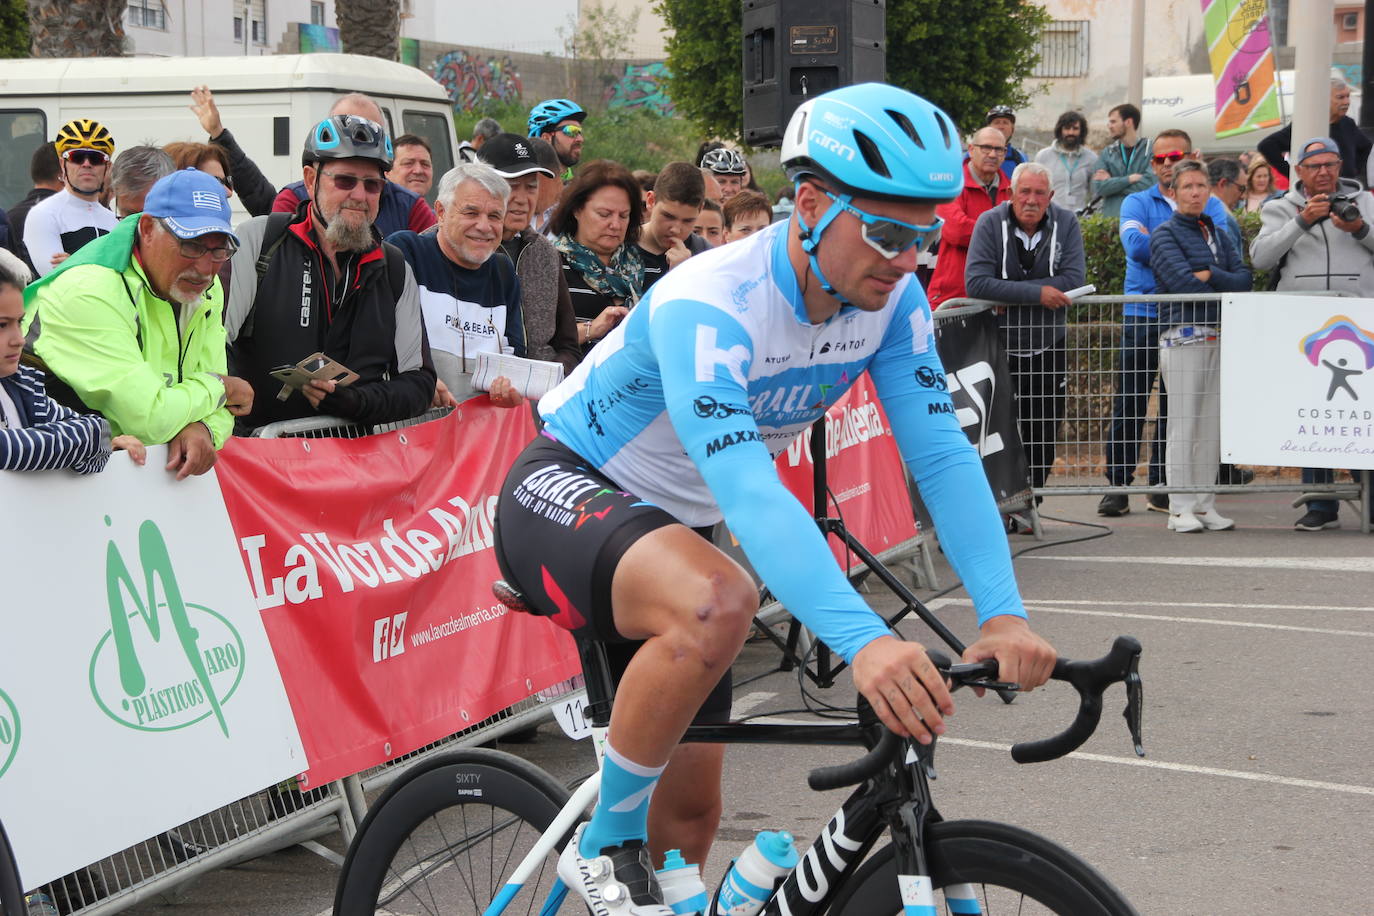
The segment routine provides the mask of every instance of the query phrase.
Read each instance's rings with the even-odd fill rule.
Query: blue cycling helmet
[[[528,136],[535,137],[555,127],[563,121],[571,119],[580,122],[586,118],[587,114],[578,104],[569,99],[550,99],[539,103],[531,110],[528,120]]]
[[[394,159],[392,141],[385,129],[371,120],[353,115],[333,115],[320,122],[307,135],[302,159],[304,165],[312,165],[324,159],[344,159],[359,158],[377,162],[384,172],[391,171]]]
[[[963,185],[962,155],[958,131],[949,116],[929,102],[905,90],[885,84],[867,83],[835,89],[805,102],[793,113],[783,137],[781,160],[789,179],[796,181],[812,175],[855,197],[900,201],[945,202],[957,197]]]

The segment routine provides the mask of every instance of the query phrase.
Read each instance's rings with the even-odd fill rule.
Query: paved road
[[[937,800],[945,816],[994,818],[1030,827],[1064,844],[1098,866],[1146,913],[1220,915],[1360,912],[1374,896],[1374,772],[1374,723],[1368,674],[1374,639],[1374,539],[1355,531],[1347,508],[1342,530],[1303,535],[1290,530],[1295,514],[1281,493],[1222,498],[1220,508],[1241,524],[1236,532],[1176,535],[1137,497],[1132,515],[1107,521],[1094,516],[1095,497],[1051,497],[1042,510],[1048,515],[1106,525],[1105,529],[1047,521],[1048,546],[1019,556],[1016,569],[1036,626],[1068,656],[1099,655],[1117,633],[1131,633],[1144,642],[1146,760],[1135,759],[1119,718],[1120,693],[1110,697],[1102,728],[1078,755],[1051,763],[1020,768],[1004,751],[1011,742],[1057,731],[1072,712],[1068,688],[1040,690],[1009,705],[960,693],[956,716],[938,754]],[[728,755],[726,816],[706,875],[714,877],[759,828],[787,828],[809,842],[841,798],[818,798],[803,786],[807,769],[845,758],[843,749],[738,748]],[[203,877],[171,901],[148,901],[130,911],[140,914],[315,916],[329,912],[335,871],[325,860],[298,848]],[[592,768],[590,748],[567,741],[550,722],[533,745],[507,746],[568,780]],[[799,705],[795,676],[773,673],[736,690],[737,711],[786,710]],[[933,604],[965,636],[973,634],[972,608],[957,591]],[[737,667],[741,678],[769,671],[777,659],[765,644],[750,644]],[[853,702],[844,680],[825,699]],[[1028,537],[1012,536],[1017,552],[1036,544]]]

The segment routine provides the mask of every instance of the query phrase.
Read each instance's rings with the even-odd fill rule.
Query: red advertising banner
[[[865,372],[842,398],[827,411],[826,471],[829,488],[838,507],[849,531],[873,554],[878,554],[918,535],[900,456],[896,443],[869,376]],[[812,506],[813,469],[811,455],[812,430],[808,429],[774,460],[782,482],[805,506]],[[846,547],[834,537],[829,542],[839,564],[846,563]]]
[[[231,439],[220,454],[217,473],[248,577],[276,657],[309,762],[305,783],[313,787],[379,764],[467,727],[581,671],[571,636],[547,621],[509,613],[491,597],[490,585],[500,575],[493,551],[493,516],[504,472],[534,432],[528,410],[496,408],[482,400],[467,403],[444,419],[364,439]]]

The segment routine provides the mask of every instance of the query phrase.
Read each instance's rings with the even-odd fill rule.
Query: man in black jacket
[[[1016,398],[1019,432],[1035,488],[1043,487],[1054,463],[1056,431],[1065,414],[1066,358],[1066,306],[1072,303],[1066,293],[1084,285],[1086,255],[1074,211],[1052,204],[1051,175],[1045,166],[1033,162],[1019,164],[1013,173],[1011,199],[980,215],[971,237],[964,282],[969,296],[1010,304],[998,317]]]
[[[1354,179],[1365,184],[1367,160],[1374,142],[1359,129],[1355,121],[1347,116],[1351,100],[1351,89],[1342,79],[1332,78],[1329,116],[1330,124],[1329,137],[1335,140],[1339,148],[1342,166],[1341,177]],[[1260,141],[1258,149],[1273,169],[1286,177],[1290,177],[1290,168],[1286,157],[1292,145],[1292,122]]]
[[[392,159],[391,143],[383,128],[365,119],[342,114],[324,120],[307,134],[303,183],[310,195],[293,215],[273,214],[249,220],[237,229],[241,244],[222,277],[227,289],[225,326],[235,373],[251,382],[255,392],[254,408],[241,425],[256,427],[275,421],[326,414],[370,425],[415,417],[431,405],[436,380],[422,328],[419,293],[412,271],[396,249],[381,242],[374,228],[380,197]],[[298,363],[318,351],[359,375],[351,385],[316,379],[280,400],[281,383],[270,374],[273,369]]]

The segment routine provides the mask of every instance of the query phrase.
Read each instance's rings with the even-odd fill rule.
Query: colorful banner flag
[[[1280,124],[1279,91],[1265,0],[1201,0],[1212,72],[1216,83],[1216,136],[1220,138]]]

